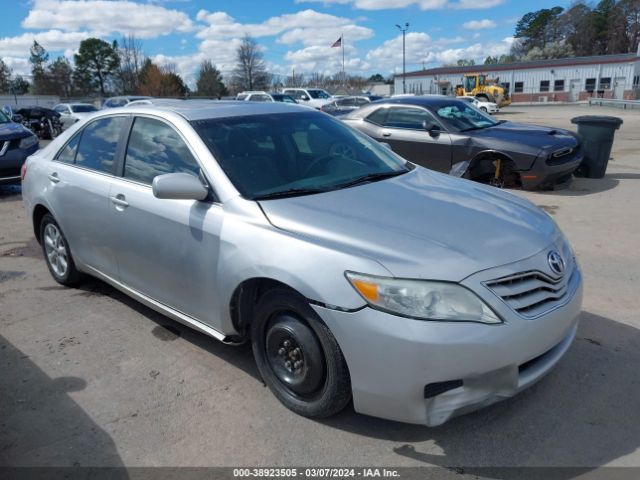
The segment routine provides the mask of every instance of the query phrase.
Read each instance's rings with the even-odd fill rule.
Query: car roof
[[[215,118],[219,118],[254,115],[262,115],[299,112],[310,112],[309,107],[278,102],[256,102],[213,100],[168,100],[156,100],[153,104],[130,107],[120,107],[128,113],[148,113],[162,111],[174,112],[189,121]],[[111,109],[115,111],[120,109]]]
[[[373,104],[397,104],[412,105],[426,107],[433,107],[437,108],[442,106],[449,105],[453,102],[460,102],[462,101],[453,97],[442,95],[424,95],[422,96],[410,96],[385,99],[375,101]]]

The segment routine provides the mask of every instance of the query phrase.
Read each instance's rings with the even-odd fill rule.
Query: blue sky
[[[134,33],[143,43],[145,53],[159,63],[170,63],[191,83],[200,62],[209,58],[226,74],[233,68],[235,50],[245,32],[254,36],[263,50],[269,71],[278,75],[289,75],[293,69],[301,73],[321,72],[328,74],[341,70],[342,50],[329,46],[344,33],[346,68],[349,73],[365,75],[380,73],[386,76],[402,69],[402,36],[394,24],[410,22],[406,39],[407,71],[455,61],[460,58],[484,59],[488,55],[497,55],[508,52],[516,21],[526,12],[557,5],[566,6],[567,1],[526,0],[225,0],[2,0],[3,21],[0,36],[0,56],[16,73],[29,74],[28,50],[34,39],[43,45],[53,57],[63,54],[71,59],[82,39],[95,35],[110,40]]]

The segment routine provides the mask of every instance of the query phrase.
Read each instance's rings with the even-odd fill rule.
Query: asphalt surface
[[[621,115],[625,122],[617,136],[607,176],[600,180],[576,179],[568,189],[553,192],[521,193],[552,214],[572,242],[585,274],[585,297],[578,338],[557,368],[545,379],[517,397],[433,428],[389,422],[357,414],[350,408],[329,420],[315,421],[296,416],[280,405],[260,380],[250,349],[223,345],[154,312],[97,280],[73,290],[61,287],[50,277],[22,205],[19,187],[0,187],[0,466],[291,466],[465,466],[464,473],[498,477],[477,468],[484,466],[640,466],[640,280],[640,112],[581,107],[508,107],[499,118],[571,128],[570,117],[585,113]]]

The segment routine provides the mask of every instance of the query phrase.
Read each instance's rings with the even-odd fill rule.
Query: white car
[[[482,99],[476,97],[466,96],[459,96],[458,99],[464,101],[468,102],[472,104],[477,108],[483,112],[491,114],[499,112],[499,108],[497,104],[493,102],[488,102]]]
[[[60,120],[63,130],[75,123],[85,118],[98,110],[94,105],[86,103],[64,103],[56,105],[56,106],[52,109],[60,114]]]
[[[318,109],[335,99],[326,91],[318,88],[285,88],[282,93],[292,96],[298,103]]]

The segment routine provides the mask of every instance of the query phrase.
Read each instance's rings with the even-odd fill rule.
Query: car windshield
[[[257,200],[285,196],[303,195],[338,189],[367,181],[372,181],[408,172],[412,166],[375,141],[326,115],[314,112],[288,113],[257,115],[192,121],[192,124],[238,191],[246,198]]]
[[[312,99],[326,99],[330,98],[330,96],[326,91],[318,89],[309,89],[308,92]]]
[[[73,112],[78,113],[83,113],[94,112],[98,110],[93,106],[91,105],[72,105],[71,108]]]
[[[0,110],[0,123],[9,123],[10,121],[9,117],[6,115],[4,111]]]
[[[467,131],[481,129],[493,126],[499,123],[490,116],[468,104],[459,101],[446,105],[440,105],[432,110],[444,124],[459,131]]]
[[[297,103],[292,97],[288,95],[281,94],[279,95],[272,95],[275,101],[287,103]]]

